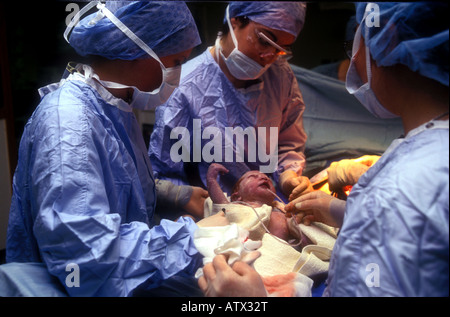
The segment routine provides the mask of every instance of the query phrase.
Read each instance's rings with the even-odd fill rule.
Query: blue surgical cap
[[[449,65],[448,61],[449,53],[448,3],[427,2],[397,3],[382,2],[367,6],[367,3],[356,3],[356,21],[361,24],[361,33],[364,37],[372,57],[376,62],[378,66],[391,66],[397,64],[403,64],[413,71],[419,73],[423,76],[433,79],[449,87]],[[361,23],[367,7],[369,21]],[[379,27],[375,24],[378,18],[377,11],[379,11]],[[366,36],[366,29],[369,30]]]
[[[113,14],[145,43],[160,57],[176,54],[199,45],[201,42],[195,22],[186,4],[178,1],[107,1],[106,6]],[[89,22],[98,14],[94,13],[81,20],[73,30],[69,38],[70,44],[80,56],[97,55],[112,59],[133,60],[149,55],[125,35],[107,16],[91,26]]]
[[[270,28],[287,32],[297,37],[304,25],[306,10],[306,4],[301,2],[289,2],[277,1],[267,2],[259,1],[237,2],[234,1],[229,3],[229,10],[230,18],[241,16],[245,16],[255,22]],[[226,23],[226,19],[224,19],[224,23]]]

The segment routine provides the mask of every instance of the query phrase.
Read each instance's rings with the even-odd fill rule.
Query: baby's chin
[[[255,201],[253,202],[258,202],[262,205],[263,204],[270,205],[268,206],[272,205],[273,201],[274,201],[273,196],[274,195],[270,195],[261,194],[259,195],[253,196],[251,200]]]

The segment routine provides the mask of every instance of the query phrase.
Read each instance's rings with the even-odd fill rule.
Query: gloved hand
[[[202,219],[204,216],[204,204],[205,200],[209,197],[208,191],[207,191],[200,187],[192,186],[192,193],[189,200],[183,207],[184,210],[190,214],[196,217],[196,219]]]
[[[332,163],[328,169],[328,179],[329,187],[331,191],[336,191],[341,190],[344,186],[351,185],[355,185],[362,174],[363,175],[381,156],[366,155],[356,159],[344,159],[340,161]]]
[[[310,181],[308,177],[302,176],[298,176],[296,172],[291,170],[288,170],[283,172],[280,176],[279,183],[281,190],[286,197],[288,197],[289,201],[301,196],[314,190]]]
[[[336,198],[322,191],[316,191],[304,195],[296,199],[285,206],[286,214],[289,217],[293,216],[296,217],[296,222],[306,224],[304,225],[309,225],[313,222],[321,222],[333,227],[341,227],[343,221],[345,210],[345,201]]]
[[[207,297],[263,297],[268,296],[260,275],[256,271],[253,267],[244,262],[240,261],[235,262],[232,266],[229,265],[225,256],[220,254],[215,257],[211,263],[206,264],[203,268],[203,276],[199,277],[198,284],[200,288]]]

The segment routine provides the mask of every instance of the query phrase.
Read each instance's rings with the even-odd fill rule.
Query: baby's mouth
[[[270,185],[268,181],[264,181],[258,186],[263,187],[269,189],[270,189]]]

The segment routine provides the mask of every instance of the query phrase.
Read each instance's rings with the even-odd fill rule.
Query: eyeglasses
[[[262,58],[272,56],[280,56],[287,60],[291,58],[293,54],[291,50],[283,48],[276,43],[263,33],[261,32],[256,28],[255,27],[255,32],[257,36],[258,40],[258,45],[257,49],[261,52],[260,55]]]
[[[353,40],[348,40],[350,41],[344,41],[343,46],[345,53],[350,60],[352,57]]]

